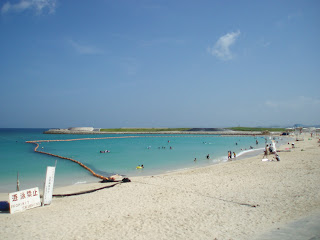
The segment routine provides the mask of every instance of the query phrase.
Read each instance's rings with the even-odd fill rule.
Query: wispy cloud
[[[262,39],[260,42],[261,46],[263,47],[267,47],[271,45],[271,42],[269,41],[264,40],[266,39]]]
[[[213,47],[208,47],[207,50],[209,53],[218,58],[222,60],[230,60],[234,58],[234,57],[230,49],[230,48],[236,41],[240,34],[240,33],[239,29],[238,31],[228,33],[220,37]]]
[[[266,106],[273,109],[278,110],[293,110],[312,109],[320,109],[320,99],[309,97],[304,96],[300,96],[293,99],[288,100],[284,101],[279,101],[267,100],[265,103]]]
[[[21,12],[29,10],[35,11],[37,14],[41,14],[45,12],[50,14],[54,13],[57,5],[55,0],[20,0],[20,2],[14,3],[7,2],[3,5],[1,9],[1,13],[4,14],[11,12]]]
[[[140,66],[139,62],[134,58],[128,57],[121,60],[121,64],[124,72],[129,76],[133,76],[137,74],[139,70]]]
[[[171,38],[159,38],[157,39],[150,40],[144,41],[141,42],[142,46],[148,47],[153,46],[167,44],[179,44],[177,45],[185,43],[185,41],[181,39]]]
[[[303,17],[303,13],[302,15],[299,11],[298,13],[293,13],[289,14],[285,17],[284,17],[281,19],[280,19],[275,23],[276,27],[281,28],[283,28],[287,26],[288,24],[293,23],[297,20],[299,20],[299,18]]]
[[[289,21],[300,18],[301,16],[302,18],[302,14],[299,12],[297,13],[292,13],[287,16],[288,21]]]
[[[261,109],[261,113],[266,113],[265,118],[270,118],[271,115],[274,121],[281,122],[281,121],[287,125],[296,124],[294,123],[300,122],[306,124],[317,124],[320,117],[320,99],[317,97],[302,96],[293,97],[288,99],[272,99],[264,102],[264,106]]]
[[[103,54],[103,51],[100,49],[96,47],[91,45],[81,44],[73,40],[68,40],[68,42],[78,54],[85,55],[98,55]]]

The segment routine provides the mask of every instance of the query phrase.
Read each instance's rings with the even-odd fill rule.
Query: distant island
[[[103,128],[83,127],[70,127],[72,128],[62,129],[59,128],[55,129],[50,129],[44,132],[46,134],[131,134],[129,133],[136,134],[198,134],[235,135],[263,135],[273,133],[289,132],[291,130],[284,128],[259,128],[241,127],[219,128],[111,128],[107,129]]]

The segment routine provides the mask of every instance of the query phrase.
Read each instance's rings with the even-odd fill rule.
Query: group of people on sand
[[[263,161],[280,161],[280,157],[277,153],[275,149],[272,148],[274,147],[270,144],[271,145],[267,144],[264,151]],[[269,154],[274,154],[274,158],[271,160],[269,160],[267,159],[268,155],[271,155]],[[267,160],[264,160],[265,159]]]
[[[270,143],[270,145],[267,144],[264,151],[264,155],[266,156],[271,154],[275,154],[276,152],[273,148],[273,147]]]

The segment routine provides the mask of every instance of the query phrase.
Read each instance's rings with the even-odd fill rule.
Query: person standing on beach
[[[269,148],[268,143],[265,148],[264,155],[264,157],[267,157],[269,154]]]

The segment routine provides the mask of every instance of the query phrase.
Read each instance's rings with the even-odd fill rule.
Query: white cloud
[[[1,9],[1,13],[4,14],[12,11],[13,12],[22,12],[27,10],[31,10],[36,11],[37,14],[41,14],[45,11],[46,11],[50,14],[55,12],[56,6],[56,0],[20,0],[20,2],[12,4],[10,2],[6,2],[2,7]]]
[[[84,55],[96,55],[103,54],[103,51],[100,49],[94,46],[89,45],[79,44],[80,43],[73,41],[75,40],[68,40],[69,43],[77,53]]]
[[[222,60],[229,60],[233,59],[234,56],[233,55],[231,52],[230,48],[236,41],[240,34],[240,33],[239,29],[238,31],[228,33],[219,38],[218,40],[212,48],[210,47],[208,47],[207,51],[214,56]]]

